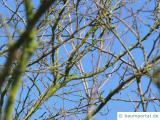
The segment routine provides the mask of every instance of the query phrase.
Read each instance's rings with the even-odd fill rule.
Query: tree
[[[156,90],[156,85],[159,85],[159,80],[155,80],[155,76],[159,79],[158,70],[154,68],[159,66],[160,57],[159,52],[159,42],[160,38],[159,29],[160,23],[159,19],[160,15],[160,0],[139,0],[135,1],[111,0],[42,0],[38,1],[30,0],[15,0],[9,1],[5,0],[1,0],[1,8],[3,12],[0,15],[1,19],[0,30],[1,34],[0,55],[1,70],[0,75],[0,118],[5,120],[52,119],[83,119],[87,120],[94,119],[103,119],[115,113],[111,109],[121,102],[126,104],[124,109],[132,111],[147,111],[149,110],[156,111],[160,109],[158,105],[160,100]],[[114,105],[109,104],[114,102]]]

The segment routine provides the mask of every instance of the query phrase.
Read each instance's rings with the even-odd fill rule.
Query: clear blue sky
[[[102,112],[107,112],[107,108],[110,111],[108,115],[104,117],[100,114],[99,113],[95,116],[95,120],[116,120],[116,116],[117,112],[124,112],[122,111],[129,112],[134,110],[135,104],[111,100],[106,105],[101,111]],[[60,105],[62,108],[62,104],[65,104],[64,107],[66,109],[72,108],[76,105],[71,102],[67,102],[63,103],[62,99],[58,97],[53,98],[52,96],[43,106],[42,104],[42,109],[38,110],[31,118],[31,120],[33,120],[38,117],[40,113],[42,113],[46,110],[45,105],[59,107]],[[137,90],[137,85],[135,81],[127,88],[118,94],[112,97],[115,99],[124,99],[129,100],[130,97],[133,101],[136,100],[140,100],[140,99],[135,92],[136,88]],[[107,96],[109,92],[115,88],[119,83],[120,78],[119,78],[118,74],[114,74],[109,80],[109,82],[104,86],[100,92],[104,91],[103,92],[103,96]],[[92,69],[92,54],[94,57],[95,62],[97,60],[96,56],[98,55],[97,50],[86,55],[82,60],[82,62],[85,72],[90,72]],[[136,63],[139,68],[143,66],[144,59],[142,54],[142,50],[136,49],[131,52],[133,56],[136,61]],[[128,33],[121,37],[125,42],[125,43],[128,47],[135,43],[137,41],[131,32],[128,32]],[[147,0],[136,0],[138,1],[134,4],[129,4],[126,6],[129,10],[133,10],[133,12],[137,11],[146,1]],[[139,18],[143,19],[147,24],[152,25],[153,25],[153,21],[154,20],[148,19],[152,17],[151,13],[147,12],[143,12],[139,13]],[[158,33],[154,33],[146,42],[144,42],[145,49],[148,53],[149,52],[153,43],[153,41],[156,37]],[[114,42],[114,44],[112,49],[116,56],[117,55],[123,52],[123,50],[124,50],[120,44],[116,39]],[[145,25],[141,23],[137,23],[140,29],[140,37],[142,38],[149,32],[149,28]],[[148,83],[149,85],[149,80],[147,77],[143,77],[142,80],[142,89],[144,92],[147,88]],[[149,10],[153,10],[154,6],[154,0],[144,6],[144,10],[148,11]],[[7,11],[4,7],[0,7],[0,14],[1,14],[6,17],[13,13],[11,13]],[[50,74],[42,74],[39,78],[43,78],[47,81],[46,85],[50,83],[47,77],[48,77],[52,78]],[[117,33],[121,33],[126,28],[124,25],[120,24],[117,29]],[[129,16],[128,11],[127,13],[126,9],[122,9],[122,13],[121,18],[125,18]],[[65,51],[66,50],[62,47],[59,52],[61,56],[66,56],[63,58],[67,58]],[[38,95],[38,93],[35,88],[30,97],[34,100],[34,99],[38,97],[34,95]],[[6,38],[4,37],[0,37],[1,41],[0,42],[0,46],[4,44],[6,42]],[[41,92],[45,89],[41,82],[37,80],[37,84],[40,86]],[[152,104],[149,104],[148,108],[146,109],[149,111],[155,111],[155,110]],[[133,18],[127,18],[126,22],[131,25],[133,22]],[[152,89],[154,93],[158,93],[158,91],[155,86],[155,85],[152,84]],[[7,2],[10,7],[14,9],[14,4],[10,1],[15,1],[13,0],[8,0],[11,2]],[[67,98],[71,98],[75,100],[79,100],[79,97],[71,96],[66,96]],[[57,92],[57,94],[68,90],[70,89],[65,88]],[[0,65],[2,65],[5,59],[0,57]],[[106,57],[102,58],[102,65],[104,65],[106,61]],[[35,7],[39,5],[39,3],[35,0],[33,1]],[[2,36],[6,34],[0,28],[0,32]],[[79,8],[79,11],[83,12],[86,10],[83,8]],[[105,73],[109,73],[108,72],[113,69],[111,67],[110,69],[105,71]],[[65,46],[68,50],[68,52],[71,48],[70,46]],[[83,89],[82,85],[77,86],[79,87],[79,89]],[[26,90],[25,88],[23,96],[27,92],[27,88]],[[125,55],[124,59],[128,61],[128,59]],[[84,117],[83,113],[80,117],[80,118],[84,118]],[[122,70],[124,69],[120,68],[119,72],[124,71]],[[157,110],[160,111],[160,107],[157,107]],[[72,28],[74,31],[75,27],[76,26],[71,26],[74,28]],[[25,26],[19,25],[19,27],[23,27]],[[118,61],[117,65],[121,63],[119,62]],[[74,81],[75,84],[78,81]],[[55,110],[52,107],[51,110]],[[76,91],[78,88],[75,88]],[[102,78],[100,81],[104,78],[100,77]],[[23,9],[23,7],[20,8]],[[90,3],[89,1],[88,4]],[[97,34],[99,33],[98,31]],[[148,96],[150,95],[145,95]]]

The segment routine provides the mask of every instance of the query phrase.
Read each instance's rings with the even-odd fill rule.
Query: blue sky
[[[135,104],[111,100],[106,105],[100,112],[107,112],[107,108],[110,111],[108,115],[104,117],[99,113],[95,116],[95,120],[116,120],[116,116],[117,112],[129,112],[134,110]],[[62,98],[54,96],[56,97],[52,97],[48,100],[42,105],[41,109],[36,112],[31,118],[31,120],[36,118],[42,113],[46,110],[46,106],[50,107],[51,110],[56,111],[54,107],[57,107],[59,112],[63,106],[66,109],[72,108],[78,105],[68,101],[63,102]],[[91,52],[84,56],[84,57],[81,61],[85,72],[87,73],[93,71],[93,66],[92,61],[96,67],[97,63],[99,52],[98,50],[96,50]],[[103,92],[103,96],[108,96],[109,92],[118,86],[120,81],[120,78],[118,74],[122,75],[124,70],[122,66],[118,72],[109,78],[109,82],[102,88],[100,92]],[[140,99],[135,91],[137,87],[136,81],[127,88],[121,92],[112,97],[115,99],[121,98],[127,100],[130,98],[133,100],[140,100]],[[137,0],[137,2],[130,4],[128,3],[125,9],[123,8],[122,10],[121,19],[126,17],[125,21],[127,24],[132,25],[133,21],[132,17],[127,18],[130,14],[125,10],[133,10],[133,13],[143,6],[146,0]],[[144,6],[144,12],[140,12],[137,17],[143,20],[147,24],[152,26],[155,22],[150,18],[154,17],[149,12],[145,12],[145,10],[153,10],[154,6],[154,1],[150,1],[147,5]],[[43,94],[44,88],[52,83],[48,80],[53,78],[50,73],[45,73],[38,76],[36,83]],[[143,55],[141,50],[137,48],[131,52],[138,68],[143,67],[144,60]],[[136,42],[137,40],[130,31],[121,36],[121,38],[124,42],[128,48]],[[158,35],[158,32],[154,32],[144,43],[144,47],[148,54],[151,49],[153,42]],[[116,38],[114,38],[113,45],[111,49],[114,54],[118,55],[124,51],[124,49]],[[149,31],[149,27],[148,27],[140,22],[136,24],[138,24],[141,40]],[[83,85],[79,84],[78,86],[68,88],[64,88],[60,90],[56,93],[57,95],[62,93],[66,91],[75,90],[83,90]],[[64,58],[60,61],[64,62],[68,57],[68,56],[63,45],[59,50],[59,59]],[[98,83],[99,83],[108,78],[105,78],[105,74],[109,73],[114,68],[110,66],[110,68],[104,71],[104,73],[100,74],[97,78]],[[76,95],[67,95],[64,97],[77,101],[80,99],[79,95],[84,95],[84,92],[75,92]],[[122,24],[115,24],[117,28],[116,30],[119,35],[123,34],[126,27]],[[142,77],[142,90],[145,91],[150,80],[146,77]],[[12,13],[8,12],[5,7],[0,7],[0,14],[6,17],[11,15]],[[34,87],[30,95],[31,101],[37,99],[38,91]],[[108,59],[104,52],[102,59],[101,66],[105,65]],[[64,45],[70,53],[72,49],[70,42]],[[6,3],[13,9],[15,9],[13,0],[9,0],[11,1]],[[88,10],[85,6],[79,8],[79,12],[83,13]],[[149,103],[147,110],[150,111],[155,111],[153,105]],[[151,84],[152,91],[156,94],[158,91],[154,84]],[[27,79],[29,78],[24,78],[22,82],[27,82],[29,87],[33,84]],[[1,37],[0,46],[6,42],[6,37]],[[93,82],[91,80],[94,78],[89,78],[88,81],[90,87],[92,87]],[[0,57],[0,65],[2,65],[5,60],[4,57]],[[40,4],[35,0],[33,2],[35,8]],[[72,85],[81,81],[73,81],[67,85]],[[24,97],[28,90],[26,87],[23,92],[24,92],[22,98]],[[51,62],[49,55],[46,59],[49,65]],[[72,30],[74,31],[76,28],[76,24],[72,24]],[[5,36],[5,32],[0,28],[0,33]],[[24,28],[24,25],[20,24],[19,23],[18,28]],[[97,37],[101,30],[97,30],[95,37]],[[84,118],[85,114],[80,114],[79,118],[83,118]],[[87,29],[82,33],[82,37],[84,35],[89,28],[85,28]],[[127,61],[128,61],[128,56],[121,57]],[[38,65],[34,65],[31,69],[38,68]],[[92,2],[86,1],[86,7]],[[110,33],[104,37],[113,37]],[[76,67],[70,72],[77,72]],[[86,24],[85,18],[80,25],[83,26],[85,20]],[[49,39],[45,37],[41,39],[45,40]],[[44,33],[50,33],[50,28],[48,31]],[[157,110],[160,111],[160,107],[157,107]],[[12,28],[9,28],[10,32],[12,32]],[[140,104],[140,111],[142,111],[142,108]],[[40,82],[44,79],[45,83]],[[146,94],[146,97],[149,97],[149,94]],[[117,20],[115,17],[112,21]],[[41,52],[39,49],[38,53],[41,54]],[[118,66],[121,62],[117,62]],[[46,113],[45,116],[46,116],[50,113]],[[107,40],[105,44],[107,47]],[[82,47],[83,49],[88,45]],[[153,58],[154,54],[150,57]],[[126,78],[129,76],[125,76],[125,80]],[[21,8],[23,11],[23,6]],[[75,16],[73,15],[71,18]],[[86,102],[84,99],[84,103]],[[64,39],[66,38],[61,37]],[[30,75],[32,74],[27,73]],[[69,120],[70,118],[66,119]],[[19,98],[19,96],[16,97]],[[126,65],[121,65],[124,66]],[[94,6],[93,7],[94,10]],[[23,13],[22,14],[23,17]]]

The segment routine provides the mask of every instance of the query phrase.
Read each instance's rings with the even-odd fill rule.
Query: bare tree
[[[0,0],[0,31],[0,71],[0,119],[5,120],[52,119],[83,119],[87,120],[94,119],[106,119],[114,110],[117,104],[125,103],[125,108],[132,105],[132,108],[127,108],[131,111],[147,111],[152,108],[153,111],[158,111],[160,101],[157,86],[159,87],[159,68],[160,56],[159,52],[160,33],[159,29],[160,23],[160,0],[68,0],[42,0],[36,1],[32,0]]]

